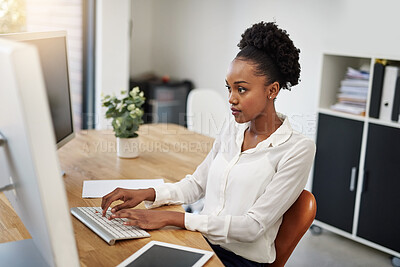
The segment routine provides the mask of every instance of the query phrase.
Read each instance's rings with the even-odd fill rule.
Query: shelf
[[[324,54],[323,59],[321,78],[319,102],[319,107],[318,111],[321,113],[338,117],[373,123],[390,127],[400,128],[400,123],[387,121],[383,121],[378,119],[354,114],[337,111],[330,109],[331,106],[337,102],[337,95],[340,88],[341,82],[344,78],[348,67],[351,67],[355,69],[359,69],[363,66],[368,65],[370,66],[370,78],[367,97],[366,108],[366,114],[368,116],[370,105],[371,90],[373,73],[375,61],[378,57],[360,57],[347,55],[331,54]],[[397,59],[392,59],[384,58],[390,62],[390,65],[400,65],[400,61]]]
[[[320,108],[317,110],[321,113],[328,115],[336,116],[337,117],[344,118],[361,121],[365,121],[366,119],[366,117],[364,116],[351,114],[349,113],[341,112],[333,110],[326,108]]]
[[[371,58],[363,58],[346,56],[330,55],[325,54],[323,58],[323,64],[322,69],[320,97],[319,106],[320,108],[329,109],[331,105],[335,104],[337,101],[337,94],[338,94],[341,82],[345,77],[348,66],[359,70],[361,66],[366,65],[371,65]]]
[[[399,122],[395,122],[383,121],[378,119],[372,118],[368,118],[368,122],[371,123],[373,123],[379,125],[391,127],[396,128],[400,128],[400,124]]]

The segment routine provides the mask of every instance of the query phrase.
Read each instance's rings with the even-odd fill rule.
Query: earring
[[[269,96],[270,99],[272,99],[272,96]]]

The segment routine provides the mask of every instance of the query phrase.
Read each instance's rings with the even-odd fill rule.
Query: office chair
[[[283,267],[300,240],[311,225],[316,215],[316,201],[312,193],[306,190],[303,190],[299,197],[289,209],[285,213],[275,241],[276,255],[276,261],[266,266],[279,267]]]
[[[187,121],[188,129],[192,131],[206,135],[215,138],[220,131],[224,123],[229,117],[228,100],[223,98],[224,97],[215,90],[203,88],[197,88],[190,91],[188,96],[187,103]]]
[[[215,90],[206,88],[195,88],[189,92],[187,100],[187,125],[189,130],[205,135],[216,138],[222,128],[223,124],[229,119],[229,107],[228,100],[223,98],[224,97]],[[204,199],[201,199],[192,204],[182,205],[186,212],[198,213],[203,209]]]

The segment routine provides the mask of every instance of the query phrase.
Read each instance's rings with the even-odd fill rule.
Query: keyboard
[[[150,234],[142,229],[134,226],[128,226],[122,224],[129,219],[121,218],[116,218],[110,221],[108,218],[111,214],[110,208],[107,210],[106,217],[101,216],[103,211],[101,207],[75,207],[71,209],[71,213],[84,224],[104,240],[110,245],[114,245],[116,240],[120,240],[129,239],[139,238],[150,237]]]

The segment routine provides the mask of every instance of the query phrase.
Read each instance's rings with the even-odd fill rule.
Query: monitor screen
[[[69,78],[67,48],[67,37],[65,31],[52,31],[50,32],[41,32],[35,33],[29,32],[9,34],[0,36],[6,38],[24,42],[34,45],[38,51],[49,104],[57,146],[59,148],[74,137],[72,109]]]
[[[1,266],[79,266],[79,260],[63,180],[60,174],[60,168],[56,151],[54,144],[55,140],[43,77],[37,49],[33,46],[0,38],[0,115],[0,178],[0,191],[3,191],[21,220],[33,238],[0,244],[0,252]]]

